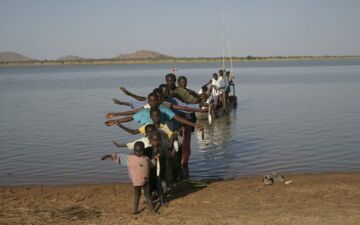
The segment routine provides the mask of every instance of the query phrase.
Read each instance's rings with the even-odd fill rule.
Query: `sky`
[[[108,58],[142,49],[151,50],[177,57],[222,57],[222,18],[225,14],[225,37],[228,44],[224,44],[233,56],[276,56],[317,55],[360,55],[360,1],[355,0],[210,0],[65,0],[0,0],[0,52],[9,51],[16,52],[35,59],[55,59],[67,55],[94,58]]]

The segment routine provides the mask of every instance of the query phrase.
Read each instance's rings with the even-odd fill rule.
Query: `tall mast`
[[[228,47],[228,51],[230,62],[230,71],[232,75],[233,73],[233,66],[232,55],[231,51],[230,42],[228,38],[227,40]]]
[[[223,12],[222,19],[222,59],[223,57],[222,64],[222,69],[225,70],[225,15]]]

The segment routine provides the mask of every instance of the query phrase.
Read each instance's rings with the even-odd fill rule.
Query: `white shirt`
[[[126,144],[128,149],[131,150],[135,149],[134,148],[135,143],[139,141],[143,142],[145,147],[146,148],[151,146],[150,142],[149,141],[148,137],[143,137],[141,138],[136,140],[132,142]]]
[[[212,89],[212,93],[211,91],[213,97],[214,96],[218,96],[219,94],[218,89],[217,91],[218,87],[218,83],[217,80],[213,79],[212,80],[211,85],[213,86]]]

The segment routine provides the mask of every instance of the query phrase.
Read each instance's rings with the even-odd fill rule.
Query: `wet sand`
[[[271,185],[263,185],[261,177],[240,178],[235,180],[217,181],[193,181],[180,183],[173,188],[168,197],[169,201],[168,207],[159,207],[156,214],[151,214],[146,207],[143,196],[140,205],[143,210],[137,215],[132,215],[133,189],[130,183],[60,186],[32,186],[0,187],[0,224],[125,224],[360,224],[360,172],[346,173],[316,174],[285,175],[286,180],[292,180],[293,184],[275,183]]]

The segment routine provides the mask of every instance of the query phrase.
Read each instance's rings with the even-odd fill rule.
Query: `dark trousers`
[[[142,186],[134,186],[135,197],[134,200],[134,209],[133,213],[135,214],[138,213],[138,208],[140,200],[141,194],[141,188],[143,188],[145,197],[148,205],[151,212],[154,211],[154,207],[150,197],[150,185],[151,184],[147,183]]]

